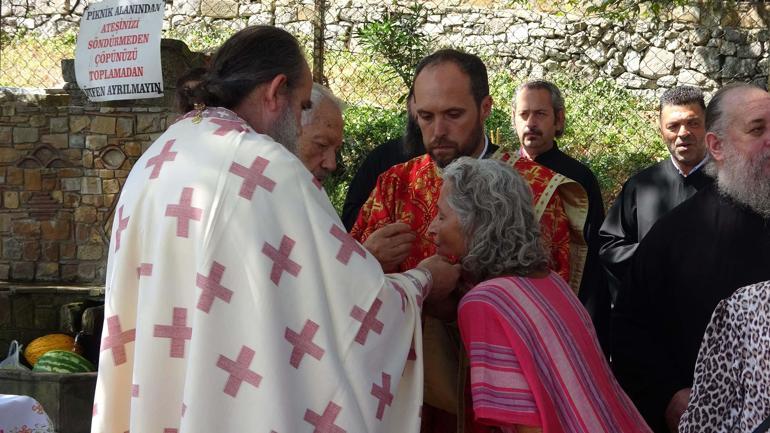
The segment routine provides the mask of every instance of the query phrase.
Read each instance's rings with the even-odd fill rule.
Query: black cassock
[[[609,273],[609,287],[614,299],[619,290],[637,246],[657,220],[701,189],[712,184],[714,180],[706,174],[702,168],[685,177],[681,175],[671,160],[668,158],[643,170],[629,179],[624,185],[620,194],[609,211],[606,218],[599,231],[600,245],[599,253],[603,264]]]
[[[605,354],[609,352],[610,310],[611,306],[606,277],[598,256],[600,246],[598,232],[604,218],[604,205],[598,181],[589,168],[577,160],[563,153],[554,142],[553,148],[537,156],[534,161],[579,183],[587,192],[589,207],[584,232],[584,236],[588,248],[587,255],[580,287],[578,293],[579,299],[590,315]]]
[[[723,196],[711,184],[661,218],[638,246],[623,290],[619,293],[613,314],[612,355],[615,375],[655,432],[665,432],[664,411],[675,391],[692,386],[694,368],[698,351],[707,325],[718,302],[729,296],[737,289],[746,285],[770,279],[770,221]]]

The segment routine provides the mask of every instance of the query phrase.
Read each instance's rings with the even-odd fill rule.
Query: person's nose
[[[335,147],[331,146],[323,152],[321,165],[323,169],[327,170],[328,172],[332,172],[336,170],[337,166],[337,161]]]
[[[447,135],[448,129],[448,123],[444,119],[438,118],[434,121],[433,130],[433,138],[436,139],[441,138]]]

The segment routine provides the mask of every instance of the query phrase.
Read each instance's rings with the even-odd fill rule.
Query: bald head
[[[770,93],[756,86],[741,84],[720,89],[711,100],[707,109],[707,128],[706,142],[714,161],[710,169],[711,174],[716,176],[720,192],[749,207],[766,218],[770,218]]]

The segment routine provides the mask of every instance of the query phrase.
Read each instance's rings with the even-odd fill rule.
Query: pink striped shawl
[[[474,418],[478,424],[497,426],[525,425],[541,427],[545,433],[652,432],[615,379],[600,349],[589,316],[564,280],[553,272],[549,276],[542,278],[509,277],[492,279],[475,286],[462,300],[459,307],[459,324],[462,338],[470,360],[470,381]]]

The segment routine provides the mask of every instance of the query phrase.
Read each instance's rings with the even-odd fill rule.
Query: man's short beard
[[[738,153],[732,145],[725,143],[724,150],[724,160],[721,167],[716,169],[717,185],[721,193],[746,206],[764,218],[770,218],[770,175],[768,175],[768,167],[770,163],[770,151],[751,157],[744,157]],[[713,176],[714,168],[709,167],[709,171]]]
[[[277,142],[283,145],[289,151],[296,155],[298,147],[299,128],[295,117],[290,106],[287,105],[267,134]]]
[[[478,148],[484,149],[484,135],[483,124],[479,121],[469,137],[469,141],[465,143],[465,146],[458,143],[457,148],[457,153],[451,161],[446,162],[440,161],[434,158],[433,154],[429,152],[431,158],[439,168],[444,168],[462,156],[472,156]]]

